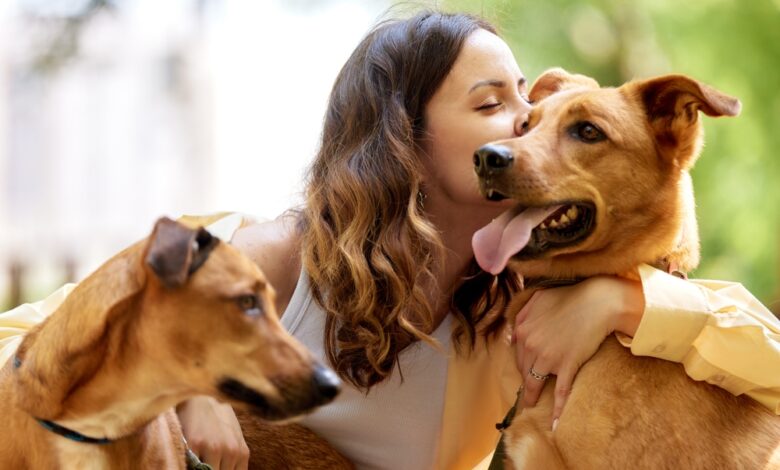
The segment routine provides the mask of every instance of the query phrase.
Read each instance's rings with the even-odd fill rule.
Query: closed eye
[[[585,143],[597,143],[607,139],[606,134],[596,125],[588,121],[580,121],[571,126],[568,131],[570,136]]]
[[[487,103],[480,106],[475,109],[479,110],[487,110],[495,108],[501,106],[502,103],[498,102],[490,102],[492,103]]]

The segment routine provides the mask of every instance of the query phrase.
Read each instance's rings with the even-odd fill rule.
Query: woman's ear
[[[532,86],[529,97],[532,102],[537,102],[557,92],[567,89],[586,87],[587,88],[599,88],[599,84],[592,78],[578,74],[571,74],[561,68],[553,68],[548,70],[539,76]]]

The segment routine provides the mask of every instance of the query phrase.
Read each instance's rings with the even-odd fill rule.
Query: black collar
[[[46,429],[54,433],[74,441],[82,443],[99,444],[108,444],[114,441],[110,439],[106,438],[94,438],[86,436],[75,431],[64,427],[51,421],[37,418],[35,418],[37,422],[43,426]]]
[[[76,442],[95,444],[108,444],[114,441],[110,439],[106,438],[95,438],[89,437],[55,423],[51,421],[38,418],[34,418],[39,424],[47,430]],[[13,362],[13,366],[17,369],[21,367],[22,363],[21,359],[16,355],[14,355]]]

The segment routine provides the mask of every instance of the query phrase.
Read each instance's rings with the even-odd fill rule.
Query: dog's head
[[[220,241],[202,228],[192,228],[165,218],[158,220],[151,235],[111,259],[80,283],[51,317],[28,335],[17,352],[18,406],[37,417],[52,420],[77,416],[106,408],[113,399],[106,391],[113,387],[136,407],[152,399],[153,407],[170,406],[183,399],[204,394],[250,409],[267,420],[279,420],[297,416],[334,399],[341,384],[335,374],[315,361],[308,351],[282,328],[275,311],[274,291],[259,268],[232,246]],[[117,380],[132,382],[118,385]]]
[[[168,219],[160,219],[149,239],[145,260],[150,278],[140,303],[150,330],[155,331],[157,345],[148,345],[157,350],[162,362],[169,355],[175,358],[176,369],[170,373],[180,375],[183,383],[197,384],[201,393],[207,393],[240,406],[248,406],[264,418],[270,420],[283,419],[303,413],[332,400],[339,391],[340,382],[333,372],[317,363],[306,349],[283,329],[276,314],[273,289],[257,265],[228,244],[220,242],[202,228],[191,229]]]
[[[528,277],[559,277],[586,276],[601,273],[623,273],[642,263],[674,262],[683,270],[690,270],[698,264],[699,250],[689,170],[698,156],[701,146],[701,129],[698,110],[710,116],[734,116],[740,112],[739,101],[685,76],[671,75],[629,83],[617,88],[602,88],[592,79],[554,68],[542,75],[533,85],[530,96],[535,103],[523,136],[486,145],[475,153],[475,167],[482,193],[491,200],[516,199],[517,206],[474,235],[475,255],[483,268],[494,273],[501,271],[511,259],[518,271]]]

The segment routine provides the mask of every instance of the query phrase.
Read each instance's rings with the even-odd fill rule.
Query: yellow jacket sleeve
[[[77,284],[66,284],[51,294],[43,300],[33,303],[22,304],[11,310],[0,314],[0,368],[12,356],[22,339],[24,334],[56,310],[62,302]]]
[[[620,341],[636,355],[650,356],[681,363],[691,378],[719,386],[736,395],[746,394],[780,415],[780,321],[739,283],[699,280],[684,280],[645,265],[639,269],[646,305],[644,315],[633,339],[619,334]]]
[[[22,340],[24,334],[55,311],[77,284],[66,284],[54,292],[45,299],[34,303],[24,304],[6,312],[0,313],[0,368],[12,356]],[[188,226],[205,226],[214,236],[229,241],[236,230],[253,220],[240,213],[219,213],[214,215],[200,216],[182,216],[178,220]]]

